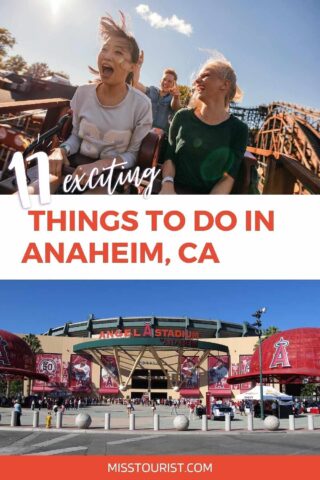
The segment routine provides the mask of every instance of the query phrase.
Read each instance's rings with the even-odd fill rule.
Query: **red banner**
[[[250,365],[252,357],[252,355],[240,355],[239,358],[239,364],[240,374],[249,373],[250,371]],[[242,384],[241,383],[240,388],[241,392],[244,392],[249,390],[252,388],[251,383],[252,382],[247,382]]]
[[[104,394],[114,394],[118,393],[119,389],[119,376],[117,367],[116,360],[113,356],[109,355],[101,355],[101,359],[105,367],[101,368],[100,381],[100,386],[99,393]]]
[[[231,368],[231,376],[235,376],[239,374],[240,372],[239,373],[240,368],[239,367],[239,363],[232,363]],[[232,384],[232,389],[235,390],[239,390],[240,388],[240,384],[234,384],[233,386]]]
[[[61,388],[62,357],[62,354],[51,354],[48,353],[44,354],[36,354],[36,358],[35,362],[36,366],[36,373],[46,374],[49,378],[49,382],[44,382],[37,380],[33,380],[32,389],[33,392],[50,392],[57,389]]]
[[[181,385],[184,390],[199,390],[199,382],[198,361],[198,357],[188,357],[182,356],[181,370],[180,368],[181,374]]]
[[[70,366],[70,362],[64,361],[62,363],[62,384],[64,387],[68,387],[69,385],[69,380]]]
[[[70,389],[72,392],[87,393],[91,393],[91,359],[89,356],[72,354],[70,364]]]
[[[208,356],[208,385],[209,391],[215,395],[220,396],[231,396],[231,385],[227,384],[227,379],[229,375],[229,365],[230,357],[227,355],[223,355],[219,356]]]

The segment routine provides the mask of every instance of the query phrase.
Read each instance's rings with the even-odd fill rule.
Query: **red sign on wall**
[[[190,390],[199,388],[199,374],[197,366],[198,366],[198,357],[187,357],[183,356],[181,366],[181,375],[182,389],[185,390],[185,389]]]
[[[70,366],[70,362],[64,361],[62,363],[62,382],[61,382],[64,387],[68,387],[69,385],[69,380]]]
[[[239,362],[240,374],[245,374],[250,372],[250,365],[251,363],[252,355],[240,355],[239,358]],[[251,389],[251,382],[248,382],[241,384],[240,387],[241,392],[243,392],[247,391]]]
[[[36,373],[44,374],[48,376],[49,380],[47,383],[42,381],[37,380],[33,380],[33,384],[32,389],[35,392],[39,391],[46,392],[56,389],[61,387],[62,358],[61,354],[36,354],[36,358],[35,362],[36,366]]]
[[[239,374],[239,363],[232,363],[231,368],[231,376],[235,376]],[[232,389],[235,390],[239,390],[240,388],[240,384],[234,384],[233,386],[232,384]]]
[[[231,396],[231,385],[227,384],[227,379],[229,375],[229,367],[230,357],[227,355],[223,355],[219,356],[208,356],[208,385],[209,391],[213,393],[216,396],[226,396],[224,395]]]
[[[100,381],[100,386],[99,393],[104,394],[113,394],[118,393],[119,389],[118,371],[115,358],[110,355],[101,355],[101,359],[106,368],[101,368]]]
[[[73,392],[90,393],[91,389],[91,370],[92,364],[90,356],[72,354],[70,364],[70,388]]]

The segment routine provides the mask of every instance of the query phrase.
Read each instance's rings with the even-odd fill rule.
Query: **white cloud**
[[[169,17],[164,18],[159,14],[150,10],[149,5],[141,4],[136,7],[136,12],[146,21],[154,28],[170,28],[182,34],[189,36],[193,33],[193,29],[192,25],[187,23],[182,19],[178,18],[175,14],[168,18]]]

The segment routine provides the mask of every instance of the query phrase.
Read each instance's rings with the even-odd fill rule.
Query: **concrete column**
[[[289,415],[289,429],[290,431],[294,431],[295,429],[295,419],[294,415]]]
[[[12,410],[11,417],[11,427],[13,427],[17,426],[17,412],[13,411]]]
[[[314,418],[312,414],[308,415],[308,430],[314,430]]]
[[[129,416],[129,430],[135,430],[135,413],[131,413]]]
[[[225,416],[225,431],[231,431],[231,418],[229,413],[226,413]]]
[[[63,414],[61,411],[58,411],[56,417],[56,428],[58,429],[62,428],[62,424]]]
[[[154,430],[157,431],[160,429],[160,415],[158,414],[154,414],[154,419],[153,417],[154,423]]]
[[[39,410],[34,410],[33,415],[33,428],[38,428],[39,426],[39,412],[40,414]]]
[[[105,413],[105,430],[110,430],[111,428],[111,414],[109,413]]]
[[[249,413],[247,416],[247,425],[248,431],[252,431],[254,430],[253,421],[253,417],[252,413]]]
[[[207,415],[205,414],[203,415],[202,416],[202,431],[207,431],[208,429],[208,422]]]

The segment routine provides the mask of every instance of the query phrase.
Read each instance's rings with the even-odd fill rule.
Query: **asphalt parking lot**
[[[0,431],[0,455],[138,455],[289,455],[320,455],[320,436],[318,432],[303,433],[297,432],[289,433],[285,432],[265,433],[258,432],[248,433],[219,433],[215,432],[175,434],[161,433],[145,433],[137,434],[125,433],[93,432],[89,433],[69,432],[5,431]]]
[[[307,416],[302,416],[296,420],[296,431],[292,432],[288,430],[288,420],[281,420],[280,429],[275,432],[266,432],[260,419],[254,419],[255,432],[247,432],[247,418],[238,414],[232,424],[232,432],[224,432],[224,421],[208,421],[208,432],[201,432],[201,419],[191,417],[189,430],[185,432],[177,432],[173,427],[174,415],[169,407],[160,406],[157,410],[160,416],[160,431],[153,431],[153,414],[148,407],[136,406],[136,431],[128,431],[129,421],[125,407],[118,405],[104,407],[95,407],[80,409],[84,413],[88,413],[92,418],[91,428],[83,432],[75,429],[75,417],[80,412],[73,410],[65,413],[63,420],[63,429],[59,430],[55,429],[55,420],[53,416],[53,428],[46,430],[45,425],[46,410],[40,411],[40,429],[32,429],[33,412],[29,410],[23,411],[21,428],[10,428],[11,409],[1,409],[0,436],[0,455],[137,455],[141,454],[160,455],[180,454],[187,455],[320,455],[320,416],[314,416],[315,431],[307,431]],[[111,431],[104,431],[104,418],[107,411],[111,414]],[[188,415],[187,410],[182,408],[178,412]]]

